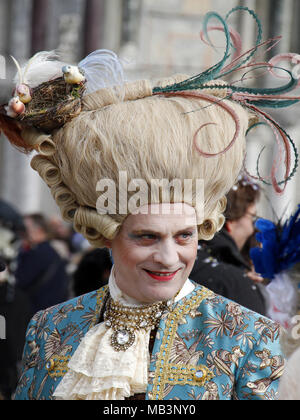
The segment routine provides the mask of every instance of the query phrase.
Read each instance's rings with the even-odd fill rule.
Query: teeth
[[[174,274],[173,272],[164,273],[150,272],[153,274],[157,276],[165,277],[166,276]]]

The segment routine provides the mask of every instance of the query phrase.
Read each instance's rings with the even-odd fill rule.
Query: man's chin
[[[147,297],[145,294],[144,297],[145,303],[153,303],[161,301],[168,301],[173,299],[177,294],[181,288],[182,287],[176,288],[170,288],[162,285],[158,285],[157,290],[152,290],[147,293]]]

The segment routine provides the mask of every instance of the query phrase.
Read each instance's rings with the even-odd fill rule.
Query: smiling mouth
[[[176,274],[180,269],[177,270],[172,272],[168,272],[152,271],[145,269],[144,270],[148,275],[156,280],[161,281],[169,281],[173,279]]]

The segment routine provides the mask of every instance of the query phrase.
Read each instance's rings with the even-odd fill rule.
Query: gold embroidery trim
[[[167,383],[171,385],[185,385],[187,384],[193,386],[204,386],[204,384],[212,379],[214,375],[209,368],[204,365],[192,365],[172,364],[168,364],[166,369],[167,375]]]
[[[108,289],[108,288],[107,284],[106,286],[102,287],[99,289],[97,291],[96,303],[95,312],[89,328],[90,329],[97,324],[98,318],[99,315],[102,307],[103,301]]]
[[[65,375],[69,370],[68,365],[69,360],[71,359],[71,355],[67,356],[62,356],[58,354],[54,354],[47,362],[45,366],[48,372],[49,376],[53,378],[57,377],[61,377]],[[96,302],[95,313],[90,326],[89,329],[97,323],[97,319],[103,302],[104,297],[107,291],[107,286],[102,287],[97,292]]]
[[[68,369],[68,363],[71,357],[72,356],[70,356],[53,355],[47,362],[45,366],[47,371],[48,371],[49,376],[53,378],[58,377],[64,376],[67,373]]]
[[[197,291],[193,296],[188,299],[184,299],[182,304],[176,306],[173,311],[170,311],[165,322],[165,326],[164,333],[158,356],[156,365],[152,391],[149,395],[149,399],[162,400],[165,386],[167,384],[173,384],[169,377],[170,368],[175,365],[170,365],[168,362],[175,335],[177,330],[179,321],[192,310],[198,307],[203,300],[214,296],[213,292],[203,287]],[[185,375],[183,379],[180,383],[182,385],[190,384],[187,379],[189,375]],[[200,385],[198,381],[196,385]]]

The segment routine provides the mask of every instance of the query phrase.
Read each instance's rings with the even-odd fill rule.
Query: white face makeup
[[[172,210],[176,204],[171,204],[171,212],[166,212],[166,206],[170,207],[170,204],[154,204],[149,207],[150,211],[146,214],[129,215],[123,224],[121,230],[115,239],[110,242],[114,261],[116,282],[119,288],[127,295],[143,303],[150,303],[173,298],[182,287],[191,272],[197,254],[198,238],[195,210],[190,205],[182,204],[180,212],[176,211],[176,215]]]

